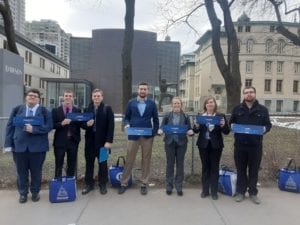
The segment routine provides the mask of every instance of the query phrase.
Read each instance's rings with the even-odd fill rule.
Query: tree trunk
[[[215,11],[213,0],[205,0],[205,4],[210,22],[212,26],[212,48],[215,56],[216,62],[222,76],[223,76],[225,83],[227,98],[227,113],[231,112],[234,106],[238,105],[240,103],[241,85],[241,79],[239,67],[238,42],[236,34],[230,13],[229,6],[227,0],[218,0],[218,4],[219,3],[223,12],[228,46],[228,61],[226,64],[223,51],[221,47],[221,40],[220,42],[221,34],[221,22],[218,18]]]
[[[122,67],[123,65],[122,72],[123,73],[122,80],[122,90],[123,88],[122,105],[123,113],[124,115],[127,105],[127,103],[131,97],[132,91],[132,64],[131,55],[133,46],[134,34],[134,24],[135,4],[135,0],[125,0],[126,8],[125,23],[125,27],[123,43],[122,58]]]
[[[19,53],[16,44],[15,38],[15,34],[12,16],[8,0],[3,0],[4,4],[3,6],[3,3],[0,3],[0,12],[3,18],[4,24],[4,29],[7,40],[8,48],[8,50],[14,53],[19,55]]]

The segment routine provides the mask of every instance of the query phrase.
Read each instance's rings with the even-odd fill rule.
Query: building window
[[[246,45],[246,51],[247,53],[251,53],[253,50],[254,41],[252,39],[248,39],[250,40],[247,40]]]
[[[26,50],[25,53],[25,62],[31,64],[32,64],[32,52],[30,52]]]
[[[294,65],[294,70],[295,74],[300,74],[300,62],[295,62]]]
[[[284,70],[283,65],[284,67],[284,62],[280,61],[278,61],[277,64],[277,73],[283,73],[283,68]]]
[[[253,61],[246,61],[246,73],[252,73],[253,69]]]
[[[275,32],[275,27],[276,26],[272,25],[270,27],[270,32]]]
[[[56,72],[59,76],[60,74],[61,69],[60,66],[57,66],[57,68]]]
[[[276,92],[282,92],[282,86],[283,80],[277,80],[276,83]]]
[[[252,79],[246,79],[245,82],[245,87],[251,87],[252,85]]]
[[[284,53],[285,41],[281,39],[281,40],[278,41],[277,53],[279,54],[283,54]]]
[[[276,103],[276,112],[282,112],[283,105],[283,101],[281,100],[277,100]]]
[[[266,41],[266,53],[272,53],[273,40],[269,39]]]
[[[299,88],[298,90],[299,85],[299,81],[298,80],[294,80],[293,83],[293,93],[298,93],[298,92]]]
[[[293,110],[294,112],[298,112],[299,110],[299,101],[294,101],[293,104]]]
[[[238,26],[238,32],[243,32],[243,26]]]
[[[267,92],[271,92],[271,79],[267,79],[265,80],[264,91]]]
[[[25,86],[26,86],[30,87],[32,82],[32,76],[28,74],[25,74]]]
[[[45,69],[45,59],[41,58],[40,59],[40,68]]]
[[[238,52],[240,52],[241,46],[241,40],[238,39]]]
[[[267,107],[267,108],[270,112],[271,106],[271,100],[266,100],[264,101],[265,105],[264,103],[265,107]]]
[[[50,71],[53,73],[55,73],[55,65],[56,64],[52,63],[50,65]]]
[[[251,32],[251,26],[246,26],[245,31],[246,32]]]
[[[272,71],[272,61],[266,61],[265,64],[265,73],[271,73]]]
[[[46,81],[45,81],[41,79],[40,78],[40,83],[39,88],[44,89],[46,89]]]

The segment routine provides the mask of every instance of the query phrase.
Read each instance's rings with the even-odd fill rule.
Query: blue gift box
[[[188,126],[186,125],[166,125],[162,126],[162,131],[163,129],[164,133],[169,134],[186,134],[188,129]]]
[[[26,124],[29,124],[33,126],[38,126],[43,124],[43,117],[41,116],[34,116],[30,117],[20,116],[15,116],[13,119],[13,125],[16,126],[22,127]]]
[[[94,119],[94,113],[68,113],[67,116],[67,118],[73,121],[88,121],[92,119]]]
[[[220,116],[197,116],[196,118],[196,122],[199,124],[208,124],[219,125],[221,121],[222,117]]]
[[[234,133],[248,134],[257,135],[263,135],[264,131],[264,126],[253,125],[239,124],[232,124],[231,128]]]
[[[152,136],[152,128],[148,128],[134,127],[128,127],[130,128],[126,128],[126,131],[127,135],[145,136]]]

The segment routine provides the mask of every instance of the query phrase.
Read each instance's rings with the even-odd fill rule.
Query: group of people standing
[[[217,124],[203,124],[196,121],[191,122],[190,118],[183,112],[183,105],[180,97],[173,97],[171,104],[172,110],[165,114],[160,125],[157,108],[155,102],[147,97],[148,93],[148,84],[142,81],[138,86],[138,96],[129,101],[125,112],[124,123],[125,130],[131,128],[150,128],[153,133],[145,135],[133,134],[128,135],[126,162],[118,194],[122,194],[126,192],[138,150],[141,146],[142,157],[141,162],[142,173],[140,179],[140,193],[145,196],[148,192],[148,186],[150,175],[153,139],[157,135],[164,136],[166,160],[166,194],[171,195],[175,187],[178,196],[183,196],[184,164],[185,154],[187,150],[188,136],[199,133],[197,143],[202,164],[202,187],[201,198],[211,195],[212,199],[217,200],[219,165],[224,145],[222,135],[230,133],[230,124],[237,124],[258,125],[264,127],[264,132],[268,132],[271,128],[268,110],[256,101],[256,91],[254,87],[246,87],[243,91],[244,98],[242,103],[234,108],[229,122],[224,114],[218,112],[215,97],[209,97],[204,101],[203,110],[198,115],[222,118]],[[42,168],[46,153],[49,149],[48,134],[54,127],[55,131],[53,143],[55,159],[55,177],[61,178],[65,154],[67,157],[67,176],[76,176],[77,153],[80,140],[80,128],[86,130],[85,137],[85,158],[86,162],[85,181],[85,186],[82,192],[83,196],[94,189],[94,164],[99,155],[99,148],[110,149],[113,143],[114,131],[114,114],[112,108],[104,103],[102,90],[96,88],[92,93],[92,102],[84,112],[94,114],[93,118],[85,122],[76,122],[67,117],[68,113],[82,112],[73,105],[74,93],[67,89],[63,94],[63,101],[61,106],[52,110],[52,114],[39,104],[40,92],[33,88],[26,93],[25,105],[19,106],[13,109],[8,122],[6,131],[5,150],[13,152],[13,157],[17,170],[17,180],[20,203],[26,203],[29,190],[32,194],[32,202],[40,199],[39,193],[41,185]],[[244,201],[246,191],[254,203],[259,204],[258,192],[256,187],[258,178],[258,172],[262,156],[262,136],[256,135],[235,133],[234,158],[237,170],[237,193],[234,199],[238,202]],[[107,160],[99,162],[98,177],[99,190],[101,194],[107,194],[108,171]],[[15,116],[42,116],[42,122],[38,125],[25,124],[23,127],[14,125]],[[185,126],[185,133],[173,133],[165,132],[164,125],[177,126]],[[31,183],[29,184],[29,171],[31,176]]]

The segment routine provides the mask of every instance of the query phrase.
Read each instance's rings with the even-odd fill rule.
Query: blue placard
[[[26,124],[29,124],[33,126],[38,126],[43,124],[43,117],[41,116],[26,117],[22,116],[15,116],[13,119],[13,125],[15,126],[22,127]]]
[[[134,127],[128,127],[130,128],[126,128],[126,131],[127,135],[145,136],[152,136],[152,128],[148,128]]]
[[[88,121],[92,119],[94,119],[94,113],[68,113],[67,116],[67,118],[73,121]]]
[[[106,147],[101,147],[99,150],[99,163],[103,162],[108,160],[109,156],[109,149],[105,148]]]
[[[253,125],[241,124],[232,124],[231,128],[234,133],[250,134],[255,135],[263,135],[264,133],[264,126]]]
[[[220,116],[197,116],[196,119],[197,123],[200,124],[207,124],[220,125],[222,117]]]
[[[164,133],[169,134],[186,134],[188,129],[188,126],[186,125],[166,125],[162,126],[162,131],[163,129]]]

